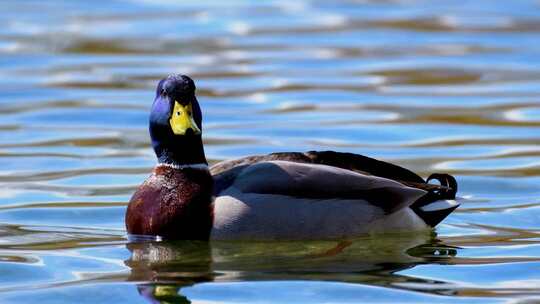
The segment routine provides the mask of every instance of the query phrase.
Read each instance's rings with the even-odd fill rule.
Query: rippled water
[[[1,1],[0,8],[0,302],[35,303],[149,302],[153,300],[239,303],[294,302],[394,302],[529,302],[540,301],[540,1],[419,2],[415,1],[272,1],[264,2],[230,1],[226,3],[159,1],[108,1],[92,3],[88,1]],[[326,149],[355,152],[395,162],[427,176],[432,171],[445,171],[457,176],[465,203],[436,229],[436,234],[387,235],[340,242],[228,243],[128,243],[123,225],[124,209],[133,190],[149,173],[155,163],[147,132],[147,117],[157,79],[172,72],[189,74],[196,80],[205,118],[205,149],[211,162],[252,154],[279,151]]]

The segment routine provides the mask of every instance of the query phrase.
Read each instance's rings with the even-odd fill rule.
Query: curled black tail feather
[[[427,179],[426,183],[428,183],[432,180],[438,180],[442,187],[433,191],[441,197],[438,199],[455,199],[458,188],[457,182],[454,177],[448,174],[435,173],[430,175]]]

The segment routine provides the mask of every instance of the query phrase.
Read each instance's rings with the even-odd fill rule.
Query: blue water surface
[[[540,299],[540,1],[171,1],[167,0],[53,1],[0,1],[0,302],[7,303],[336,303],[539,303]],[[393,162],[426,176],[435,171],[456,175],[462,205],[432,232],[361,236],[347,243],[326,240],[303,242],[128,242],[123,222],[126,205],[135,188],[145,179],[156,162],[147,135],[147,118],[157,80],[171,73],[183,73],[195,78],[204,115],[205,152],[211,163],[230,158],[279,151],[331,150],[355,152]]]

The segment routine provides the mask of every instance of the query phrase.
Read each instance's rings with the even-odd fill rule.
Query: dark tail
[[[440,186],[429,190],[427,194],[416,201],[411,207],[412,210],[421,218],[422,218],[427,225],[434,227],[438,224],[460,205],[454,201],[458,188],[457,183],[454,177],[448,174],[440,174],[436,173],[428,176],[427,183],[428,183],[432,180],[436,180],[440,182]]]

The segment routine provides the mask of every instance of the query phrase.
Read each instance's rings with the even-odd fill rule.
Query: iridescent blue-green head
[[[194,164],[207,164],[204,153],[202,139],[202,115],[200,107],[195,94],[195,85],[193,80],[189,76],[177,74],[179,75],[170,75],[159,82],[156,91],[156,96],[150,114],[149,129],[153,147],[158,159],[160,163],[180,166]]]

